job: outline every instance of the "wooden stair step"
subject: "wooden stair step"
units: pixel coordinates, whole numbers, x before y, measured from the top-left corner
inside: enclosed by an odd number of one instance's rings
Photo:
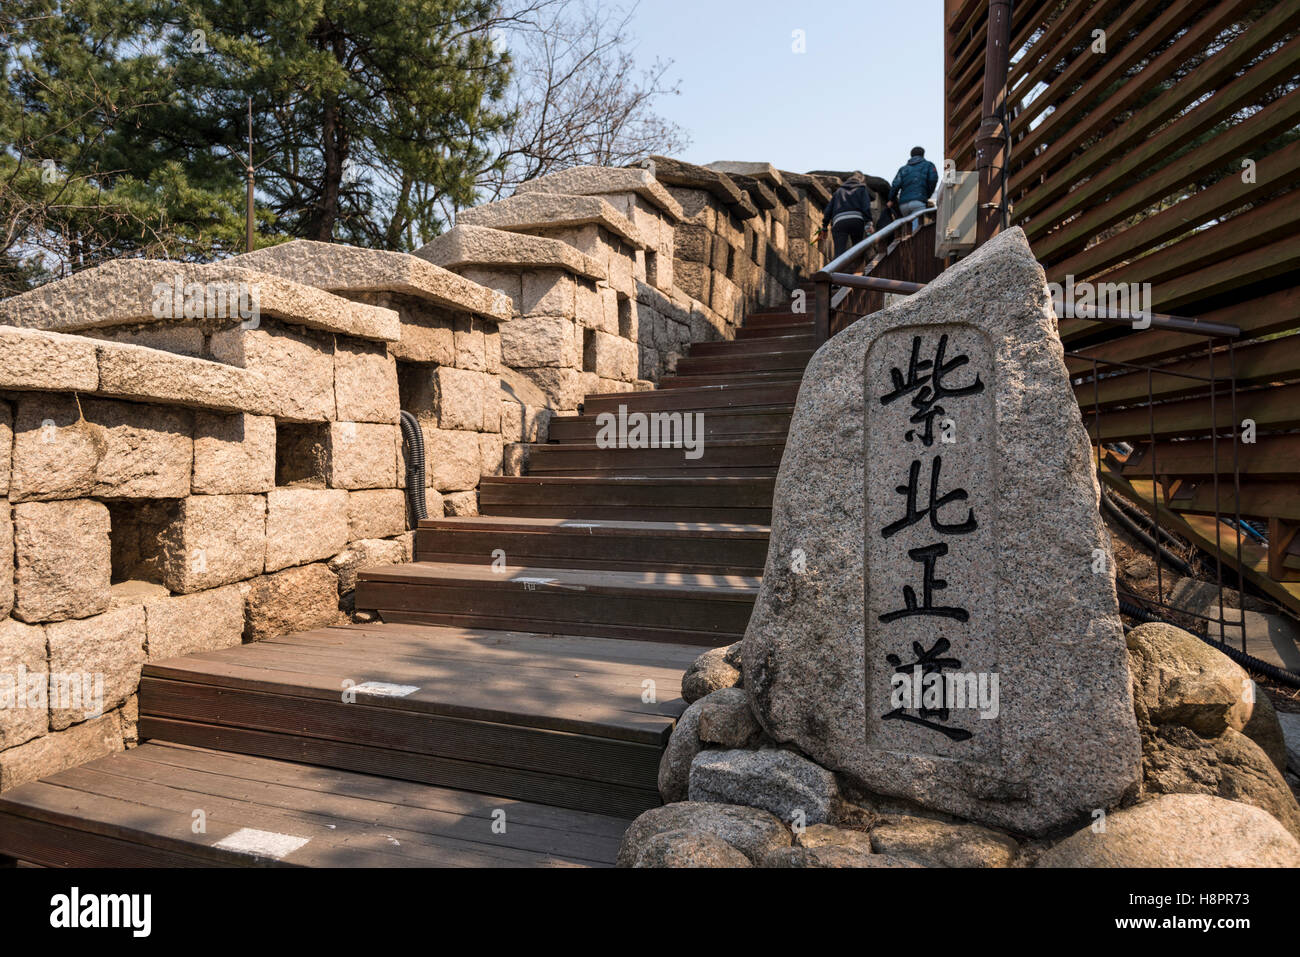
[[[797,352],[802,351],[811,353],[814,348],[814,338],[811,333],[805,335],[790,335],[740,339],[692,344],[689,349],[690,357],[749,355],[759,353]]]
[[[772,310],[774,311],[747,312],[742,322],[742,327],[755,328],[776,325],[794,325],[803,324],[811,327],[814,318],[810,312],[800,313],[795,313],[788,310]]]
[[[606,412],[618,412],[620,405],[631,411],[702,411],[706,413],[713,409],[769,408],[774,405],[788,406],[792,409],[800,382],[795,379],[774,380],[764,379],[757,382],[736,383],[729,381],[710,384],[678,383],[674,389],[626,393],[592,394],[585,397],[583,407],[584,415],[596,415]]]
[[[728,409],[703,412],[704,435],[707,442],[730,439],[759,439],[787,435],[793,408],[792,404],[754,408]],[[551,420],[548,433],[550,442],[562,445],[594,443],[599,427],[596,414],[585,414],[578,416],[557,417]]]
[[[664,377],[659,384],[660,390],[668,390],[716,385],[743,385],[747,384],[760,385],[769,384],[773,385],[790,384],[798,385],[802,379],[801,370],[766,370],[753,372],[678,374]]]
[[[626,474],[669,474],[684,475],[701,470],[714,470],[728,473],[765,474],[775,475],[785,448],[785,437],[752,440],[747,439],[699,440],[693,448],[604,448],[594,443],[534,444],[529,447],[529,474],[604,474],[622,472]]]
[[[357,574],[356,607],[379,612],[385,622],[458,625],[464,627],[529,630],[533,632],[680,643],[710,647],[729,644],[742,638],[759,586],[757,577],[704,573],[532,567],[498,569],[484,565],[424,562],[364,569]]]
[[[770,524],[773,479],[769,477],[736,476],[662,477],[562,477],[526,476],[518,477],[485,477],[480,481],[479,508],[484,515],[665,521],[721,522],[741,524]]]
[[[614,521],[602,522],[484,516],[476,518],[429,519],[421,522],[415,536],[415,561],[492,564],[501,553],[507,563],[516,565],[713,572],[758,576],[763,572],[769,531],[767,526],[711,523]]]
[[[792,371],[797,374],[805,368],[813,354],[811,349],[793,351],[777,351],[732,355],[687,356],[677,363],[675,373],[679,376],[706,374],[713,375],[724,373],[747,373],[777,371]]]
[[[310,764],[156,741],[6,791],[0,798],[0,852],[44,867],[268,866],[369,867],[612,867],[627,821],[617,817],[314,766]],[[242,830],[269,832],[306,841],[277,860],[217,846]],[[504,809],[510,824],[504,833],[493,832],[494,816]],[[194,834],[194,808],[204,809],[205,831]]]
[[[755,326],[743,325],[736,332],[735,342],[746,342],[758,340],[764,340],[794,338],[802,338],[813,339],[812,325],[808,322],[798,322],[794,323],[775,323]]]
[[[256,755],[626,817],[658,804],[656,770],[669,732],[685,705],[680,696],[680,675],[700,649],[675,644],[568,635],[549,636],[491,629],[389,623],[329,628],[147,665],[139,686],[141,736]],[[644,702],[644,681],[654,681],[656,701]]]

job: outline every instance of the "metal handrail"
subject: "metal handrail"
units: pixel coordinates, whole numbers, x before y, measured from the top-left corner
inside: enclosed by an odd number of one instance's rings
[[[859,259],[864,259],[867,251],[872,245],[887,237],[905,225],[927,215],[934,214],[938,211],[933,207],[928,207],[895,220],[882,229],[871,234],[823,267],[810,278],[814,281],[829,281],[832,274],[848,272],[847,268]]]
[[[811,280],[816,284],[814,288],[814,334],[817,344],[825,343],[830,335],[831,284],[869,288],[884,288],[876,284],[896,281],[882,280],[854,274],[847,272],[857,263],[865,259],[872,246],[902,229],[906,225],[915,223],[924,216],[937,214],[935,207],[927,207],[893,221],[882,229],[871,234],[813,274]],[[900,289],[889,289],[896,292],[904,291]]]
[[[891,223],[883,229],[867,237],[813,274],[811,279],[818,284],[815,293],[815,319],[814,330],[819,344],[829,339],[830,286],[852,287],[902,295],[911,295],[924,288],[926,284],[894,279],[887,279],[848,272],[858,261],[865,259],[870,248],[904,226],[937,211],[934,207],[927,207]],[[1074,315],[1067,317],[1112,324],[1133,325],[1140,329],[1148,327],[1188,333],[1213,338],[1237,339],[1242,335],[1240,328],[1231,325],[1197,318],[1153,313],[1141,316],[1092,308],[1081,310],[1075,308]]]

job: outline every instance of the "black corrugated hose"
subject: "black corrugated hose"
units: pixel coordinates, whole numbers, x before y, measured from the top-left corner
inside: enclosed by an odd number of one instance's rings
[[[1146,531],[1140,527],[1126,514],[1113,503],[1108,495],[1102,494],[1101,501],[1103,511],[1130,534],[1144,544],[1175,570],[1187,577],[1195,577],[1194,572],[1186,562],[1170,552]]]
[[[418,421],[412,413],[404,410],[400,412],[400,424],[407,450],[406,459],[405,491],[409,518],[408,525],[415,527],[419,521],[427,518],[427,510],[425,488],[425,454],[422,430]]]
[[[1282,669],[1223,643],[1214,641],[1207,637],[1202,636],[1201,640],[1221,652],[1240,665],[1262,674],[1279,683],[1292,687],[1300,688],[1300,675]],[[1137,604],[1122,598],[1119,601],[1120,608],[1124,613],[1148,623],[1157,622],[1179,627],[1154,614]]]

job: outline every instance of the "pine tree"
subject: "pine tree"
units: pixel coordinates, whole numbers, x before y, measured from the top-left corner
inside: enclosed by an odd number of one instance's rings
[[[276,220],[276,230],[290,236],[392,249],[413,249],[441,231],[437,202],[440,196],[470,202],[477,173],[492,162],[487,141],[501,129],[507,118],[495,110],[509,79],[508,57],[491,40],[498,5],[486,0],[254,0],[237,4],[219,0],[182,0],[159,11],[169,59],[175,66],[187,124],[167,124],[155,133],[189,156],[192,170],[206,149],[209,164],[241,146],[246,99],[253,98],[258,193]]]
[[[160,113],[180,110],[173,73],[148,30],[151,3],[145,0],[7,0],[0,14],[0,54],[6,94],[0,103],[0,296],[15,292],[41,281],[125,255],[205,259],[233,247],[240,234],[237,176],[195,177],[185,154],[160,150],[144,133]]]

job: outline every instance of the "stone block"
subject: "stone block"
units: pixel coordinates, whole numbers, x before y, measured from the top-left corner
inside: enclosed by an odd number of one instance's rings
[[[8,616],[13,607],[14,599],[14,579],[15,575],[14,558],[14,544],[12,511],[7,500],[0,498],[0,621]]]
[[[163,581],[172,592],[188,594],[247,579],[263,573],[266,547],[266,497],[258,495],[202,495],[192,496],[177,503],[164,534]]]
[[[44,627],[24,624],[13,619],[0,617],[0,752],[17,746],[45,734],[49,728],[47,647]]]
[[[664,248],[656,251],[647,253],[646,262],[646,281],[651,285],[667,292],[675,288],[674,252],[669,248]]]
[[[146,637],[145,613],[143,607],[134,605],[107,612],[90,618],[58,622],[46,626],[51,680],[50,695],[50,722],[52,730],[61,730],[73,724],[96,718],[122,704],[138,687]]]
[[[401,321],[401,340],[390,346],[389,351],[398,361],[433,363],[450,366],[455,361],[454,318],[451,314],[408,299],[396,303]]]
[[[576,410],[583,396],[579,371],[572,368],[526,368],[518,370],[542,391],[555,410],[568,411]]]
[[[14,441],[13,424],[13,407],[7,402],[0,401],[0,497],[9,496],[12,465],[12,454]]]
[[[498,476],[502,474],[503,442],[501,434],[483,433],[478,437],[480,454],[480,475]]]
[[[192,594],[157,598],[144,603],[147,658],[151,660],[159,660],[236,646],[241,643],[244,627],[244,598],[239,585],[229,585]]]
[[[431,371],[432,395],[432,404],[436,417],[437,427],[441,429],[467,431],[484,431],[490,418],[485,408],[486,397],[492,394],[496,379],[486,373],[448,367],[440,367]],[[510,322],[505,327],[510,328],[516,322]]]
[[[455,361],[454,365],[458,368],[472,371],[483,372],[487,371],[486,344],[483,328],[472,320],[457,318],[454,327]]]
[[[441,492],[453,492],[471,489],[478,485],[481,460],[477,432],[434,429],[425,433],[427,475],[429,484]]]
[[[598,377],[630,382],[638,377],[638,366],[639,358],[636,344],[620,337],[609,335],[600,331],[589,330],[586,334],[584,348],[584,370],[597,373]]]
[[[517,319],[503,326],[501,331],[502,357],[506,365],[516,369],[544,367],[578,367],[581,363],[581,341],[579,337],[579,328],[571,318],[535,316]]]
[[[338,592],[341,597],[355,591],[358,569],[403,563],[409,560],[408,550],[402,541],[394,539],[363,539],[352,543],[329,562],[328,567],[338,578]]]
[[[103,342],[98,346],[99,376],[98,392],[103,395],[140,402],[150,402],[217,411],[283,414],[281,398],[270,389],[266,379],[261,373],[220,362],[181,356],[142,347]],[[332,384],[328,397],[332,403]]]
[[[85,414],[101,444],[92,496],[103,498],[181,498],[190,494],[193,465],[193,412],[152,405],[87,399],[84,403]]]
[[[197,412],[194,421],[194,460],[192,490],[194,494],[216,495],[266,492],[275,487],[276,445],[276,424],[272,417],[241,414],[225,415]]]
[[[296,489],[280,488],[267,494],[265,570],[272,572],[288,567],[326,559],[340,551],[348,542],[348,492],[342,489]]]
[[[373,423],[395,423],[399,420],[400,404],[396,363],[383,343],[369,343],[340,337],[336,340],[334,356],[334,384],[337,418],[342,421]]]
[[[523,272],[521,314],[525,316],[573,316],[575,311],[576,284],[573,278],[564,272],[558,270],[542,269]]]
[[[8,496],[15,502],[84,497],[89,495],[94,487],[101,446],[97,430],[83,418],[76,396],[38,394],[20,397],[16,405],[12,459],[12,477]]]
[[[464,491],[447,494],[444,498],[444,509],[446,517],[474,517],[478,515],[478,491]]]
[[[79,334],[120,343],[144,347],[202,359],[205,349],[205,336],[202,327],[196,323],[176,322],[152,323],[83,331]]]
[[[90,495],[103,498],[179,498],[189,494],[192,465],[192,412],[153,405],[43,395],[20,399],[15,426],[13,482],[10,496],[16,501],[83,497]]]
[[[351,491],[348,496],[348,540],[352,541],[392,537],[404,533],[407,525],[405,495],[400,489],[381,489],[377,490]]]
[[[478,266],[465,266],[457,269],[458,273],[466,279],[488,289],[494,290],[504,296],[510,302],[512,313],[517,315],[521,311],[522,295],[522,279],[519,271],[509,268],[494,268]]]
[[[338,606],[338,578],[324,562],[295,567],[260,577],[248,584],[246,598],[245,641],[258,641],[304,631],[343,621]]]
[[[503,400],[501,405],[503,441],[510,443],[528,442],[533,443],[547,441],[549,425],[554,416],[554,411],[541,407],[521,404],[512,400]]]
[[[486,267],[559,268],[572,275],[602,280],[606,277],[604,267],[560,240],[464,224],[459,224],[417,251],[415,255],[451,269]]]
[[[394,488],[396,483],[396,466],[393,447],[401,428],[392,425],[346,422],[335,422],[329,424],[329,450],[328,483],[331,488],[355,489],[370,488]]]
[[[210,341],[210,353],[217,360],[258,373],[264,380],[267,393],[277,418],[300,422],[322,421],[336,418],[333,342],[331,338],[313,333],[301,333],[265,324],[256,329],[245,329],[239,326],[214,333]]]
[[[236,258],[234,262],[304,284],[355,297],[394,292],[419,299],[439,307],[503,319],[509,318],[508,306],[497,296],[422,258],[399,252],[359,248],[336,243],[305,240],[296,240],[248,253]],[[381,314],[373,317],[340,310],[335,331],[363,338],[397,339],[382,310],[367,310]],[[368,319],[379,328],[367,330],[360,327],[362,319]]]
[[[484,335],[486,368],[489,374],[496,375],[500,373],[503,364],[502,353],[502,344],[499,328],[485,329]]]
[[[108,609],[111,574],[110,524],[108,509],[100,503],[86,500],[22,503],[14,506],[15,595],[13,613],[15,617],[30,623],[88,617]]]
[[[708,264],[688,261],[678,258],[674,265],[674,273],[677,288],[693,298],[703,301],[707,301],[710,289],[711,270]]]
[[[502,474],[506,476],[520,476],[525,474],[528,469],[530,446],[526,444],[514,443],[503,445]]]
[[[83,392],[95,392],[99,383],[97,348],[94,341],[78,336],[15,328],[9,325],[0,325],[0,389]]]
[[[44,735],[17,747],[0,752],[0,791],[83,764],[123,749],[123,737],[119,715],[108,714],[97,719],[77,724],[66,730]]]

